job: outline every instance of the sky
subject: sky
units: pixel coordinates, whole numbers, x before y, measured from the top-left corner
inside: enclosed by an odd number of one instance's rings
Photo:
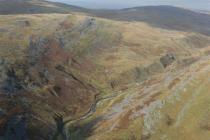
[[[193,9],[200,10],[205,10],[210,11],[210,0],[50,0],[48,1],[53,1],[65,3],[69,4],[83,7],[87,8],[98,9],[119,9],[133,7],[141,6],[154,5],[169,5],[176,6]]]

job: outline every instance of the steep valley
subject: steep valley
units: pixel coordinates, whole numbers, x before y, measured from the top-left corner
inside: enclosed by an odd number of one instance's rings
[[[142,21],[106,19],[85,14],[72,12],[67,13],[0,15],[0,104],[0,140],[5,134],[5,127],[12,116],[23,114],[27,121],[27,133],[30,140],[49,140],[54,139],[63,140],[62,136],[55,137],[56,132],[55,114],[62,116],[65,123],[65,136],[70,140],[199,140],[209,140],[210,132],[209,116],[210,110],[210,97],[209,93],[210,81],[210,36],[203,29],[198,31],[197,24],[195,30],[183,30],[158,27]]]

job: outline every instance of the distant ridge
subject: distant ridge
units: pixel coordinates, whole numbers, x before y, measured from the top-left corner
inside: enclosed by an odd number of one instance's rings
[[[197,32],[206,35],[210,36],[210,14],[202,12],[190,10],[185,9],[171,6],[149,6],[129,8],[118,10],[93,10],[79,7],[65,4],[56,2],[51,2],[43,0],[0,0],[0,14],[27,14],[50,13],[62,13],[81,12],[86,13],[92,16],[95,16],[114,20],[127,21],[139,21],[148,23],[149,25],[161,28],[168,29],[183,31],[192,32]]]
[[[45,1],[46,0],[0,0],[0,14],[29,14],[46,13],[68,13],[73,11],[76,12],[86,11],[86,9],[84,8],[79,7],[65,4],[61,3]]]
[[[170,6],[143,6],[145,7],[140,7],[128,8],[120,10],[107,10],[94,12],[95,15],[100,17],[117,20],[126,21],[140,21],[145,22],[153,26],[169,29],[184,31],[194,32],[198,32],[206,35],[210,35],[210,15],[208,14],[203,13],[195,12],[194,11],[176,7]]]

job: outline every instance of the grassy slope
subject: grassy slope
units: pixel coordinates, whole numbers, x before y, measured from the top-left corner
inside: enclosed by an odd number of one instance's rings
[[[105,87],[110,86],[111,81],[116,80],[119,84],[125,79],[120,79],[123,73],[128,73],[137,67],[141,68],[149,65],[159,60],[160,57],[165,54],[171,52],[175,53],[180,59],[186,57],[191,57],[202,46],[206,46],[209,42],[209,38],[205,36],[198,34],[172,31],[153,28],[143,23],[116,22],[101,19],[96,21],[94,29],[88,29],[83,33],[81,38],[77,39],[79,43],[79,47],[83,48],[81,56],[86,57],[95,63],[100,69],[92,69],[93,76],[91,79],[96,81],[97,83],[101,81],[99,78],[103,76],[102,82],[106,81],[107,83],[99,84]],[[128,82],[132,82],[132,75],[125,75],[128,77],[124,77]],[[200,41],[194,42],[194,38]],[[201,37],[204,41],[200,42]],[[78,48],[75,49],[78,50]]]
[[[42,0],[9,0],[11,1],[4,0],[0,0],[0,14],[23,14],[46,13],[62,13],[81,12],[90,14],[94,16],[122,21],[141,21],[156,27],[168,29],[191,32],[197,32],[206,35],[210,35],[209,25],[210,21],[210,15],[205,13],[199,12],[194,12],[194,11],[176,7],[168,6],[152,6],[138,7],[119,10],[95,10],[87,9],[70,5]]]
[[[184,140],[199,139],[208,140],[210,135],[209,130],[208,116],[209,112],[209,75],[209,56],[204,56],[202,59],[190,66],[185,67],[178,70],[176,64],[165,70],[164,74],[157,75],[142,84],[134,85],[126,91],[118,93],[122,95],[111,101],[106,101],[99,105],[99,114],[104,116],[104,120],[98,123],[93,129],[92,136],[88,138],[91,140],[97,139],[104,140],[112,139],[110,140],[125,140],[129,139],[142,140],[161,140],[159,139],[168,140]]]
[[[42,15],[29,15],[7,16],[1,16],[0,21],[0,38],[1,42],[0,49],[0,57],[4,58],[11,63],[15,63],[15,59],[23,59],[26,51],[29,45],[29,39],[31,36],[47,38],[61,38],[64,45],[63,47],[68,53],[72,55],[76,62],[68,62],[73,65],[63,64],[66,69],[72,72],[78,77],[84,81],[90,83],[96,87],[104,90],[106,94],[115,92],[110,87],[110,82],[114,80],[119,81],[119,88],[123,94],[116,98],[106,101],[99,106],[99,110],[93,118],[103,115],[106,119],[100,122],[100,126],[97,125],[92,137],[90,139],[110,140],[111,139],[129,139],[133,138],[140,139],[141,133],[150,134],[149,140],[164,136],[159,130],[163,131],[167,130],[167,137],[172,138],[172,136],[179,132],[177,128],[168,128],[164,123],[165,120],[157,119],[157,130],[153,131],[149,128],[154,117],[158,117],[158,115],[152,115],[155,111],[152,109],[147,110],[147,106],[152,107],[161,102],[169,99],[169,95],[177,94],[173,90],[180,88],[168,89],[168,84],[173,82],[176,77],[181,77],[185,75],[181,81],[197,74],[202,80],[204,77],[204,83],[198,83],[202,87],[191,87],[197,91],[199,96],[200,93],[207,93],[208,82],[207,77],[200,76],[200,74],[188,72],[186,69],[180,68],[179,63],[175,68],[167,69],[162,73],[158,74],[154,79],[146,81],[143,85],[134,79],[132,71],[137,67],[145,67],[159,60],[159,58],[167,53],[175,53],[180,61],[185,58],[203,56],[209,44],[209,37],[200,34],[166,30],[152,27],[142,22],[126,22],[114,21],[97,18],[92,19],[82,15],[54,14],[44,14]],[[179,105],[175,102],[171,105],[163,105],[161,112],[163,115],[168,114],[169,121],[178,118],[187,124],[190,119],[179,117],[179,110]],[[189,103],[189,114],[197,110],[201,111],[198,107],[204,104],[199,101],[203,102],[208,101],[208,94],[203,94],[198,98],[198,104],[193,104]],[[197,100],[197,98],[192,98],[194,90],[190,90],[186,97],[181,98],[183,103],[180,107],[184,107],[185,99]],[[186,134],[190,134],[195,130],[199,132],[196,124],[193,126],[186,126]],[[49,117],[47,113],[41,108],[37,108],[36,112],[41,112],[45,119]],[[127,83],[130,83],[127,90],[122,90]],[[193,67],[188,68],[195,71],[194,67],[202,65],[198,63]],[[200,137],[201,133],[193,133],[195,136]],[[196,116],[191,119],[202,118],[202,116]],[[182,81],[179,87],[184,90]],[[25,21],[29,21],[30,25],[25,25]],[[170,113],[176,105],[176,111]],[[206,134],[201,137],[206,138],[207,132],[203,132]],[[184,135],[180,135],[180,139],[184,139]],[[202,100],[203,96],[207,99],[204,101]],[[186,117],[190,116],[186,111]],[[196,110],[190,109],[195,106]],[[183,127],[182,123],[177,126]],[[129,72],[128,76],[123,74]],[[77,116],[83,112],[78,112]],[[147,113],[152,113],[145,117]],[[117,113],[112,115],[113,111]]]

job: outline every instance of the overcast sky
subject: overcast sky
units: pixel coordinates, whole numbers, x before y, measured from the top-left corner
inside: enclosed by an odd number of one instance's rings
[[[182,7],[194,9],[201,10],[206,10],[210,11],[210,0],[48,0],[50,1],[54,1],[61,2],[73,5],[80,6],[88,8],[101,9],[99,8],[110,9],[118,9],[132,7],[150,5],[170,5]]]

